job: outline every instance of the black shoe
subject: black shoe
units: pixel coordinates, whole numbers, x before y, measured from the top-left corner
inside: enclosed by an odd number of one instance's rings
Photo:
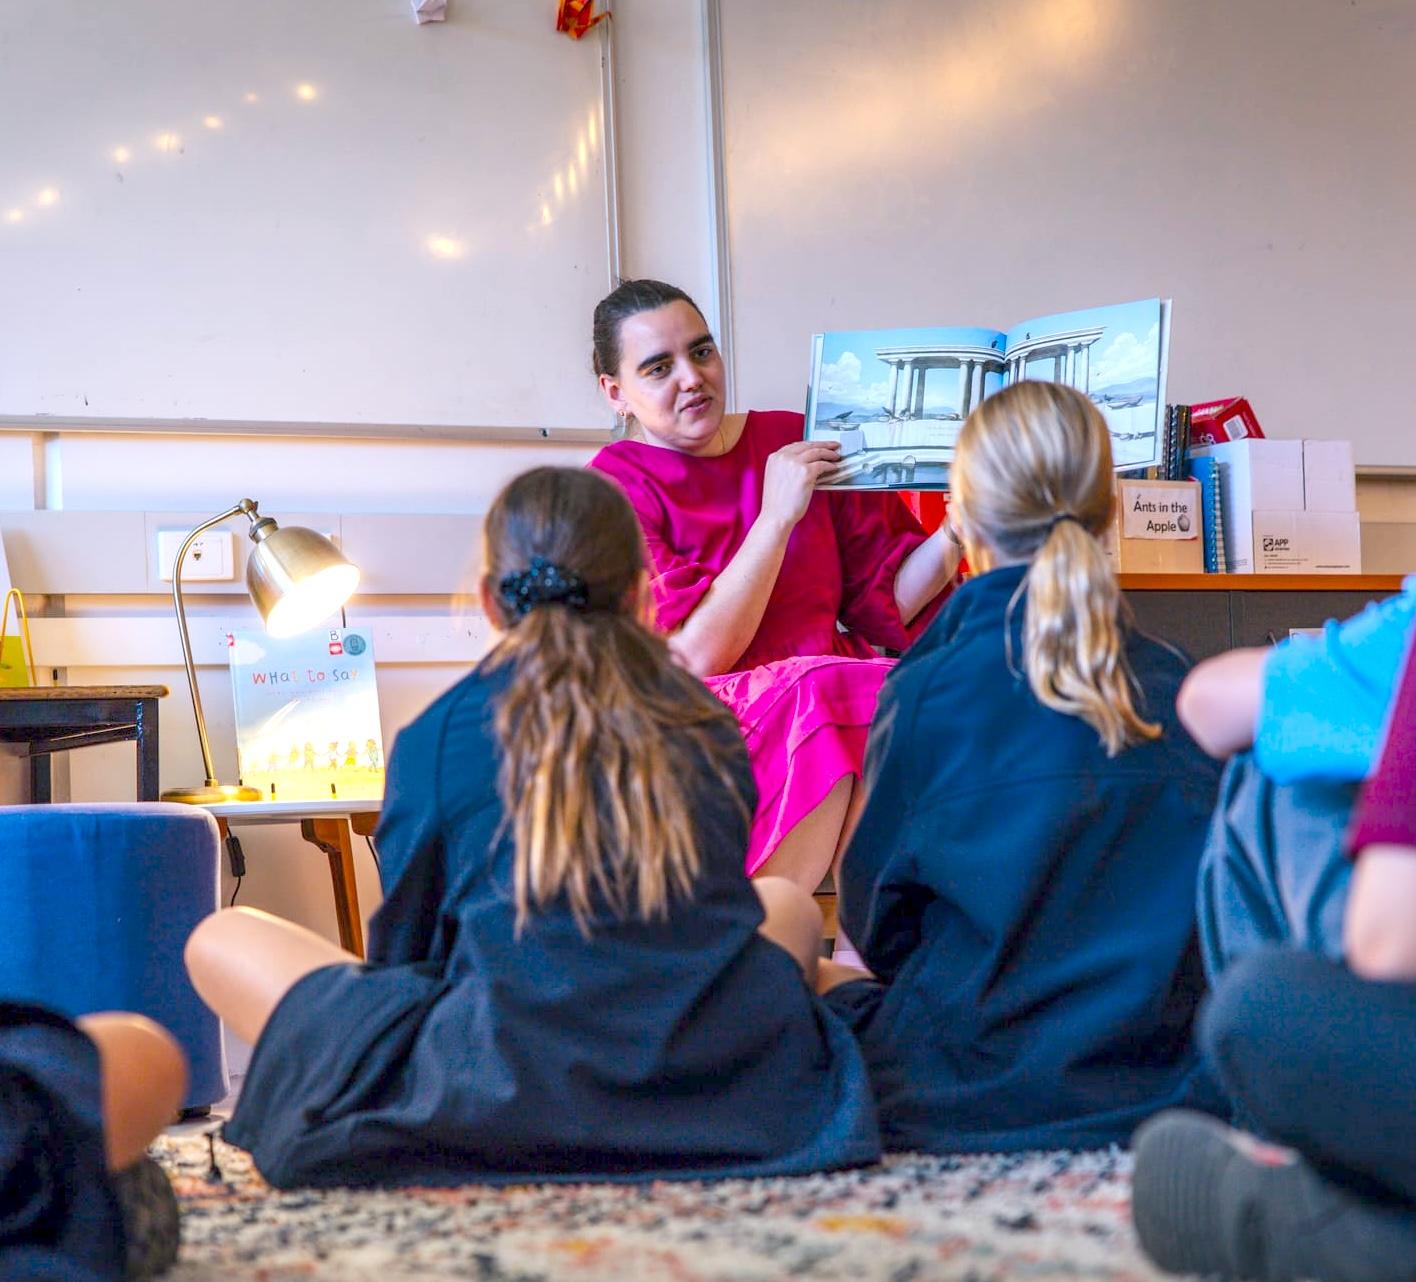
[[[1367,1200],[1323,1178],[1295,1151],[1263,1142],[1203,1114],[1171,1110],[1145,1123],[1134,1136],[1133,1219],[1142,1244],[1155,1263],[1169,1272],[1274,1282],[1315,1279],[1319,1282],[1403,1282],[1416,1278],[1416,1209]]]
[[[126,1277],[133,1282],[154,1277],[168,1270],[177,1259],[180,1236],[179,1214],[176,1199],[167,1175],[150,1157],[144,1158],[110,1178],[121,1209],[127,1246]]]

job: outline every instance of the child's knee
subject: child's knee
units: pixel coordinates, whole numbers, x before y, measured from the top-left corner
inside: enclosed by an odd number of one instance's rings
[[[215,965],[219,965],[223,951],[242,930],[245,920],[252,911],[245,908],[227,908],[217,910],[201,920],[191,932],[184,946],[183,956],[188,973],[195,980]]]

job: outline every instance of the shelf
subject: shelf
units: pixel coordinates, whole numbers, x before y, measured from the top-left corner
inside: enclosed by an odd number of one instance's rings
[[[1403,580],[1402,575],[1362,575],[1316,574],[1296,575],[1264,574],[1122,573],[1118,577],[1121,588],[1128,591],[1309,591],[1394,593],[1400,591]]]

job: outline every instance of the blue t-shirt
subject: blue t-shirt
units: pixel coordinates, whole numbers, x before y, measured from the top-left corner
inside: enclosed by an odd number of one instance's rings
[[[1416,624],[1416,574],[1405,578],[1401,592],[1340,623],[1329,620],[1319,636],[1295,636],[1277,645],[1266,660],[1254,748],[1259,769],[1278,784],[1308,779],[1365,780],[1378,756],[1398,676]]]

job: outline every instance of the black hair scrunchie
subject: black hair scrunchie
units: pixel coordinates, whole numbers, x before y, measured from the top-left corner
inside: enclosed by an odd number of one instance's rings
[[[541,556],[533,556],[527,569],[506,574],[498,585],[498,599],[512,620],[519,620],[535,607],[547,604],[562,604],[582,612],[589,606],[588,588],[583,576],[572,570],[568,570]]]

